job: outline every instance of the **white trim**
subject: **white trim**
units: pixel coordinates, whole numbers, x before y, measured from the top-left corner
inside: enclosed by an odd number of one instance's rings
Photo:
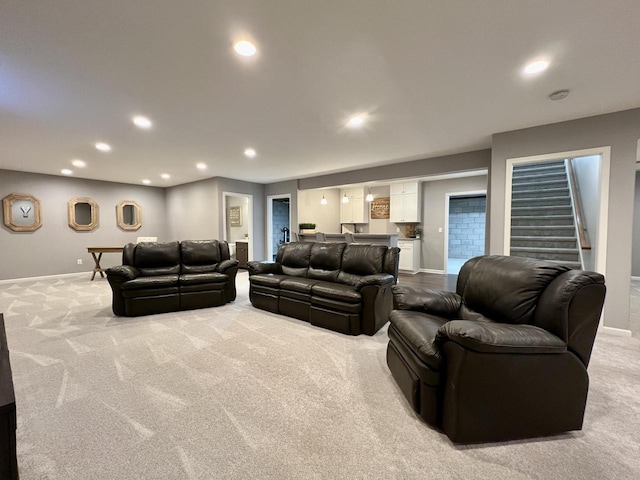
[[[281,194],[269,195],[267,197],[267,251],[265,257],[267,260],[271,261],[273,246],[272,237],[273,233],[272,228],[273,221],[272,216],[273,218],[272,204],[273,200],[278,199],[289,198],[289,220],[288,229],[289,227],[290,241],[292,233],[291,228],[291,196],[290,192],[285,194]]]
[[[601,329],[602,332],[613,336],[624,337],[631,337],[633,333],[629,330],[625,329],[619,329],[619,328],[603,326]]]
[[[486,202],[487,194],[487,189],[482,190],[478,190],[459,192],[453,192],[445,193],[445,210],[444,231],[444,235],[443,239],[444,243],[444,268],[443,272],[448,272],[448,261],[449,231],[449,206],[451,197],[462,197],[472,195],[484,195]],[[486,204],[485,206],[485,237],[486,235]],[[484,250],[486,254],[486,240]]]
[[[247,225],[249,237],[248,240],[248,261],[253,260],[253,243],[254,239],[253,230],[253,195],[234,192],[222,191],[222,211],[223,227],[222,236],[225,241],[228,241],[227,234],[227,222],[226,218],[227,214],[226,201],[227,196],[243,197],[248,199],[248,214]]]
[[[631,276],[631,279],[634,280],[640,280],[640,276]]]
[[[419,271],[419,272],[424,273],[443,274],[445,274],[445,271],[443,270],[431,269],[421,268]]]
[[[88,281],[91,281],[90,276],[92,273],[92,271],[88,271],[86,272],[78,272],[62,274],[55,274],[42,276],[30,277],[25,277],[21,278],[0,280],[0,284],[13,283],[25,282],[30,281],[36,281],[45,280],[58,277],[84,276],[87,276]]]

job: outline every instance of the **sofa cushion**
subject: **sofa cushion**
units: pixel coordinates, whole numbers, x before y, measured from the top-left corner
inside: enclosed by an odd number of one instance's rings
[[[249,280],[252,285],[258,285],[273,288],[279,288],[281,281],[290,278],[286,275],[274,274],[258,274],[249,277]]]
[[[500,323],[525,324],[533,323],[535,311],[539,298],[549,283],[562,273],[568,271],[568,267],[541,260],[518,257],[485,256],[478,259],[473,266],[467,277],[463,292],[460,292],[464,303],[468,308]]]
[[[307,242],[297,242],[284,245],[282,249],[280,262],[282,266],[282,272],[286,275],[301,277],[306,277],[309,265],[311,250],[313,243]]]
[[[192,285],[212,283],[225,283],[230,279],[227,275],[220,273],[214,272],[212,273],[196,273],[186,274],[180,275],[179,280],[180,285]]]
[[[182,273],[198,273],[211,272],[215,271],[217,264],[222,262],[218,240],[201,240],[199,241],[182,241],[180,246],[181,250]]]
[[[291,277],[283,279],[280,283],[280,289],[294,291],[308,294],[311,292],[313,285],[320,283],[320,280],[316,280],[308,278],[296,277]]]
[[[361,297],[360,293],[356,291],[354,286],[336,283],[326,282],[321,282],[312,286],[311,292],[313,296],[329,298],[349,303],[361,303]]]
[[[441,357],[440,350],[435,343],[436,336],[440,327],[448,321],[443,318],[414,311],[406,310],[393,310],[390,315],[390,321],[392,326],[398,334],[398,335],[415,354],[426,364],[433,369],[438,371],[441,367]]]
[[[121,284],[122,290],[131,290],[144,289],[168,287],[177,287],[179,276],[177,275],[153,275],[155,276],[139,277],[125,282]]]
[[[331,282],[336,282],[341,268],[342,258],[346,243],[315,243],[311,250],[309,270],[307,274],[308,278],[316,279]]]
[[[134,255],[134,265],[140,272],[141,276],[146,276],[176,274],[180,274],[180,250],[179,241],[165,243],[147,242],[143,242],[136,245]]]
[[[355,285],[362,276],[370,275],[382,272],[384,256],[389,247],[382,245],[348,244],[345,248],[343,253],[341,270],[338,276],[338,282],[351,285]]]

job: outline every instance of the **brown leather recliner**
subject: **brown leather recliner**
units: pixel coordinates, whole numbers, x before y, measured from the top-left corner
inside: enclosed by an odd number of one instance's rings
[[[442,428],[452,441],[463,443],[500,441],[549,435],[582,428],[588,389],[587,369],[605,297],[604,277],[598,273],[574,270],[549,262],[519,257],[483,256],[474,258],[465,263],[458,277],[456,293],[413,288],[399,285],[393,287],[394,309],[390,314],[389,341],[387,352],[387,362],[395,380],[415,411],[429,424]]]

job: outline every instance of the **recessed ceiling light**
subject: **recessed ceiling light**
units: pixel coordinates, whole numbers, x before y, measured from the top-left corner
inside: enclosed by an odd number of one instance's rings
[[[138,127],[142,129],[148,129],[152,127],[152,122],[147,117],[141,116],[134,116],[132,119],[133,123]]]
[[[253,158],[256,156],[256,152],[255,149],[251,148],[247,148],[244,152],[245,156],[246,156],[249,158]]]
[[[233,46],[234,50],[241,56],[252,56],[256,54],[257,50],[254,44],[245,40],[236,42]]]
[[[197,163],[196,166],[198,169],[202,171],[207,169],[207,165],[205,163],[199,162],[201,163]]]
[[[151,183],[152,182],[148,179],[143,179],[142,182],[143,184],[147,185]]]
[[[62,174],[67,175],[71,175],[73,173],[72,170],[68,169],[62,169],[61,172]]]
[[[111,146],[108,144],[101,142],[99,142],[95,144],[95,148],[103,152],[110,152],[111,150]]]
[[[161,173],[161,178],[165,179],[169,179],[170,177],[171,176],[167,173],[163,173],[162,175]]]
[[[528,64],[524,67],[523,72],[526,75],[534,75],[542,72],[546,70],[549,66],[549,61],[545,60],[537,60]]]
[[[86,166],[86,164],[83,160],[77,159],[75,159],[71,162],[73,166],[80,168],[82,168]]]
[[[357,115],[353,116],[347,121],[346,126],[349,128],[355,129],[360,128],[364,125],[366,119],[364,115]]]

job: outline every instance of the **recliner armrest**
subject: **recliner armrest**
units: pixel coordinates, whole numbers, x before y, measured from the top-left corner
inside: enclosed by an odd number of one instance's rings
[[[239,263],[239,261],[234,259],[228,259],[219,263],[216,267],[216,271],[220,273],[224,273],[228,270],[232,268],[237,267]]]
[[[541,328],[530,325],[520,325],[484,322],[465,320],[452,320],[442,325],[438,330],[435,341],[439,346],[447,341],[452,341],[467,349],[482,353],[495,353],[538,354],[563,353],[568,349],[566,343],[556,336]]]
[[[121,283],[130,280],[134,279],[140,276],[139,270],[132,266],[128,265],[122,265],[109,268],[106,271],[108,279]]]
[[[458,315],[462,302],[461,297],[457,294],[452,292],[397,285],[392,287],[394,302],[394,308],[402,310],[413,310],[428,313],[450,319],[454,318]]]
[[[356,291],[360,291],[363,287],[368,286],[381,286],[386,285],[393,284],[395,279],[393,275],[381,273],[364,276],[358,280],[355,286]]]
[[[247,263],[248,272],[250,276],[258,274],[282,274],[282,268],[281,264],[273,262],[263,261],[251,261]]]

